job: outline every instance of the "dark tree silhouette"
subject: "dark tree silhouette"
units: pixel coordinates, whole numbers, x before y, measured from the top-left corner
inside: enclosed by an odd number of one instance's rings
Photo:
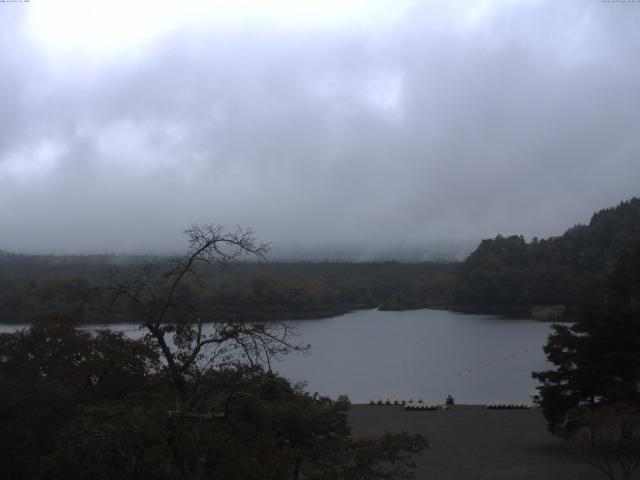
[[[206,369],[202,374],[199,402],[192,402],[190,412],[169,411],[176,392],[158,359],[160,353],[144,341],[128,339],[121,334],[105,331],[92,334],[78,329],[70,322],[58,319],[38,324],[27,330],[0,336],[0,478],[18,480],[39,478],[72,480],[91,479],[155,480],[246,479],[411,479],[412,455],[423,450],[427,443],[418,436],[390,435],[377,439],[354,439],[350,437],[347,416],[348,404],[306,394],[301,387],[259,367],[239,366]]]
[[[640,265],[640,245],[633,254],[621,256],[610,279],[610,287],[606,304],[587,308],[580,320],[572,326],[555,325],[544,349],[549,361],[555,365],[555,369],[531,374],[542,383],[538,388],[541,396],[540,404],[552,433],[568,438],[587,437],[589,445],[589,463],[614,479],[617,471],[627,480],[640,464],[638,439],[640,435],[640,310],[640,284],[637,269]]]
[[[257,323],[240,319],[220,321],[208,318],[209,323],[205,326],[198,307],[198,293],[205,285],[198,271],[198,265],[216,263],[224,266],[245,256],[250,256],[259,261],[264,260],[269,250],[269,245],[257,242],[251,229],[238,228],[230,233],[221,225],[194,225],[185,231],[189,239],[189,248],[184,256],[175,258],[170,265],[154,262],[139,268],[136,275],[123,278],[113,275],[107,288],[112,292],[112,303],[124,300],[129,303],[132,313],[148,333],[147,340],[159,348],[178,396],[178,410],[188,410],[190,401],[198,398],[203,373],[212,366],[246,363],[252,366],[265,362],[269,370],[271,357],[295,351],[301,351],[307,348],[292,342],[290,329],[286,323],[278,322]]]

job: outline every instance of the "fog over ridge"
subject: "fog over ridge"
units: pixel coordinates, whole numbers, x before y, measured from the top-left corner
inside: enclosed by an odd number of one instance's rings
[[[407,2],[387,20],[392,3],[361,20],[347,19],[303,28],[261,19],[216,22],[210,17],[160,30],[139,44],[112,52],[51,49],[31,25],[40,4],[0,5],[0,38],[7,47],[0,59],[0,249],[33,253],[172,252],[185,246],[181,231],[195,221],[252,226],[260,239],[273,242],[275,257],[306,257],[318,251],[337,256],[360,252],[358,259],[411,256],[422,259],[445,256],[443,245],[452,245],[454,258],[481,238],[501,233],[543,237],[558,234],[577,222],[588,222],[592,212],[639,194],[640,67],[638,63],[640,5],[551,0],[530,2],[494,1],[472,9],[473,2]]]

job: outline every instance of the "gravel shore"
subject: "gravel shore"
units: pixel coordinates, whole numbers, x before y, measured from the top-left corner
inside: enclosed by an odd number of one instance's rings
[[[428,411],[406,411],[401,407],[389,406],[352,405],[349,418],[354,437],[368,437],[377,436],[387,431],[393,433],[404,431],[423,435],[429,440],[430,448],[417,459],[416,479],[423,480],[592,480],[605,479],[603,475],[587,464],[578,452],[572,451],[567,443],[554,437],[548,432],[540,409],[522,410],[489,410],[479,405],[457,405],[448,410]]]

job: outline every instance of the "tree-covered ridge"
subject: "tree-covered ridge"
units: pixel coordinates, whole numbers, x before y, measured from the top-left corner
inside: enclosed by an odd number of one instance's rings
[[[601,210],[593,215],[588,225],[577,225],[569,229],[561,236],[544,239],[533,238],[529,243],[521,236],[498,236],[494,239],[483,240],[479,246],[460,266],[454,296],[454,303],[461,305],[527,306],[540,305],[561,305],[577,307],[602,301],[607,280],[619,258],[632,251],[640,242],[640,198],[633,198],[614,207]]]
[[[413,263],[386,262],[374,263],[304,263],[247,262],[234,264],[223,269],[216,265],[198,267],[198,275],[207,282],[207,287],[199,289],[200,308],[207,311],[207,318],[219,320],[228,315],[262,316],[268,319],[307,318],[321,318],[363,308],[371,308],[382,305],[386,309],[420,308],[429,305],[443,305],[449,302],[456,265],[429,262]],[[14,323],[36,321],[60,312],[84,322],[127,321],[127,312],[112,309],[106,316],[103,286],[114,270],[134,272],[145,262],[153,261],[153,257],[121,257],[104,255],[84,256],[35,256],[0,253],[0,322]],[[160,257],[154,261],[159,267],[170,260]]]

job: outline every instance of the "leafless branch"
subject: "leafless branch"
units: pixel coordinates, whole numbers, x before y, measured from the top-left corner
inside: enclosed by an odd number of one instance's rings
[[[157,259],[138,269],[123,281],[113,276],[107,288],[112,297],[112,306],[120,299],[125,299],[138,310],[142,327],[148,330],[147,338],[153,341],[162,353],[168,370],[182,401],[186,403],[188,397],[199,386],[204,371],[213,366],[218,359],[224,364],[228,361],[234,350],[243,352],[247,363],[253,368],[263,357],[270,371],[272,357],[295,351],[303,351],[306,347],[294,344],[290,339],[289,330],[285,324],[257,324],[245,322],[226,322],[212,324],[212,331],[205,334],[202,321],[195,306],[190,301],[190,289],[184,290],[185,281],[188,277],[194,279],[197,288],[203,289],[204,281],[196,270],[198,264],[228,264],[246,255],[263,262],[270,249],[269,244],[256,242],[253,229],[238,227],[229,233],[222,225],[202,225],[194,224],[184,232],[188,237],[188,250],[184,256],[175,258],[172,266],[163,273],[157,270],[161,264]],[[207,352],[209,346],[213,346],[213,352]]]

